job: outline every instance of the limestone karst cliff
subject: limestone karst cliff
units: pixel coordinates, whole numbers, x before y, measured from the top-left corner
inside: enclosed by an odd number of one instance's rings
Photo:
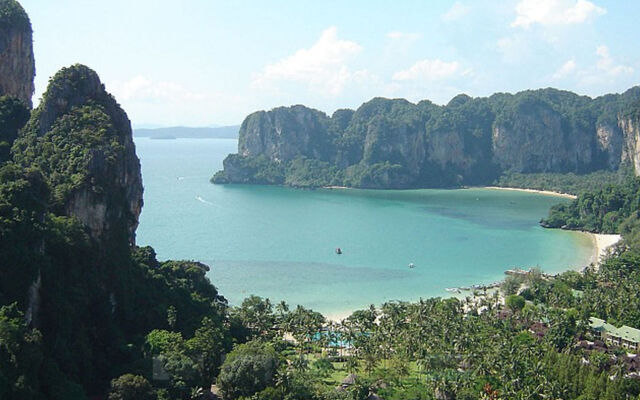
[[[135,243],[135,232],[143,202],[142,197],[143,191],[139,160],[135,152],[129,119],[112,96],[106,91],[97,74],[92,70],[82,65],[73,65],[58,72],[52,79],[40,105],[35,109],[22,135],[14,144],[14,159],[24,165],[38,165],[46,174],[51,184],[57,188],[55,195],[58,205],[64,214],[77,217],[88,229],[93,239],[100,241],[116,235],[126,234],[130,243]]]
[[[0,0],[0,96],[7,95],[17,97],[31,108],[34,88],[35,65],[32,40],[32,30],[29,18],[20,4],[14,0]]]
[[[618,126],[622,132],[622,138],[623,142],[621,154],[621,159],[633,165],[636,175],[640,175],[640,113],[636,113],[635,116],[629,116],[620,119]]]
[[[305,186],[317,186],[329,184],[377,188],[433,187],[488,184],[504,173],[512,172],[521,173],[586,173],[604,169],[613,171],[625,166],[633,166],[637,174],[640,170],[640,147],[637,114],[633,114],[640,98],[640,87],[635,87],[622,94],[592,98],[554,89],[544,89],[513,94],[499,93],[487,98],[474,98],[464,95],[457,96],[444,106],[438,106],[426,100],[414,105],[406,100],[375,98],[355,110],[341,110],[330,117],[323,113],[300,105],[258,112],[247,116],[240,130],[239,153],[225,159],[224,168],[211,179],[215,183],[281,183]]]

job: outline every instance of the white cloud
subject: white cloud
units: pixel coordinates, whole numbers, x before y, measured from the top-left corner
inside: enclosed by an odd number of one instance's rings
[[[577,66],[575,61],[572,59],[566,62],[553,74],[552,78],[556,80],[565,77],[575,71]]]
[[[442,20],[446,22],[450,22],[458,20],[467,15],[471,11],[471,7],[462,3],[457,0],[452,6],[446,13],[441,16]]]
[[[188,89],[184,84],[168,81],[157,81],[145,75],[138,75],[126,80],[116,80],[108,81],[105,85],[108,90],[124,108],[134,124],[154,124],[164,126],[180,125],[203,126],[214,124],[229,124],[238,123],[245,116],[236,114],[245,114],[247,109],[246,105],[247,97],[236,94],[225,94],[214,91],[196,91]]]
[[[633,73],[634,69],[632,67],[619,64],[616,65],[610,54],[607,46],[602,45],[597,47],[596,52],[598,56],[598,60],[596,66],[598,70],[603,72],[610,76],[614,77],[625,74],[629,74]]]
[[[595,51],[595,60],[589,65],[581,68],[573,59],[568,61],[559,68],[550,78],[555,79],[565,78],[574,81],[581,90],[596,94],[613,91],[613,88],[625,88],[635,83],[633,67],[617,62],[611,55],[608,47],[604,45],[599,45]]]
[[[164,81],[155,81],[142,75],[138,75],[131,79],[126,81],[115,81],[110,84],[108,88],[118,100],[127,101],[164,101],[168,100],[175,101],[196,101],[206,99],[206,94],[190,91],[179,84],[174,82]]]
[[[386,34],[387,38],[394,40],[409,41],[415,41],[417,40],[422,36],[418,33],[413,33],[397,31],[393,31]]]
[[[446,62],[439,59],[426,59],[417,62],[407,69],[399,71],[393,74],[392,79],[395,81],[436,81],[450,78],[459,75],[467,75],[471,73],[471,69],[467,69],[461,72],[462,66],[458,61]]]
[[[306,84],[312,90],[327,95],[339,95],[347,85],[354,77],[346,62],[363,49],[358,43],[338,38],[336,27],[331,27],[322,32],[319,39],[311,47],[299,50],[293,54],[275,63],[265,66],[262,71],[253,77],[252,86],[256,88],[277,87],[278,83],[289,82],[296,82]]]
[[[564,25],[582,23],[588,20],[606,13],[606,9],[600,7],[589,1],[585,0],[521,0],[516,6],[516,18],[511,24],[512,27],[518,27],[529,28],[532,24],[549,25]]]

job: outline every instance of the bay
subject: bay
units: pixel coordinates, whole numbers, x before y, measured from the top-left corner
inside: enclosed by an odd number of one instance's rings
[[[237,150],[237,139],[193,139],[159,140],[136,138],[137,152],[141,160],[144,185],[144,206],[137,235],[138,245],[153,245],[160,259],[185,259],[202,261],[210,266],[209,278],[230,303],[236,305],[251,294],[268,297],[274,302],[284,300],[293,305],[300,304],[331,316],[390,300],[412,300],[434,296],[448,296],[445,288],[489,283],[504,278],[504,271],[509,268],[537,266],[551,273],[589,264],[594,251],[590,236],[581,233],[542,229],[537,223],[554,203],[569,201],[563,198],[530,193],[481,189],[384,191],[380,190],[333,189],[306,190],[272,186],[238,185],[214,185],[208,182],[211,175],[221,168],[224,156]],[[336,247],[342,248],[342,256],[335,253]]]

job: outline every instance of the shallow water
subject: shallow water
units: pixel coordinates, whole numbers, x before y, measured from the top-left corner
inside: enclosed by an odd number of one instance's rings
[[[252,294],[304,305],[327,314],[334,314],[394,299],[413,300],[423,297],[448,295],[444,288],[492,282],[503,278],[505,270],[514,267],[540,266],[545,272],[556,272],[588,264],[593,253],[592,241],[586,234],[544,229],[537,224],[552,204],[569,200],[531,193],[477,189],[385,191],[371,190],[303,190],[270,186],[214,185],[209,183],[210,176],[222,167],[222,160],[229,153],[236,151],[237,141],[226,139],[199,139],[155,140],[136,138],[137,151],[142,163],[145,202],[137,237],[138,245],[153,245],[160,259],[195,259],[211,265],[210,279],[233,305]],[[342,247],[343,255],[335,254],[335,247]]]

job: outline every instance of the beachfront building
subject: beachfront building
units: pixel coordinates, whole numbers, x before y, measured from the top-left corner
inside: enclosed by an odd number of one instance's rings
[[[629,350],[636,351],[640,350],[640,330],[624,325],[618,328],[601,319],[592,317],[590,320],[590,329],[593,335],[603,341],[608,345],[622,347]]]

